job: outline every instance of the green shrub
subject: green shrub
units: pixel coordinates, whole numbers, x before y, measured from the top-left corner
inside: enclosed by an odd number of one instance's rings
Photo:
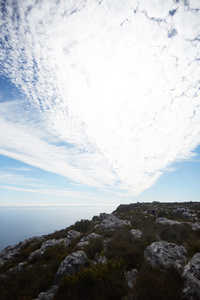
[[[143,255],[145,247],[147,246],[147,243],[140,239],[134,239],[130,231],[123,229],[116,231],[110,242],[108,243],[106,256],[110,259],[119,260],[123,260],[125,265],[126,265],[127,270],[134,268],[140,268],[144,259],[144,255]]]
[[[103,243],[102,238],[94,238],[90,240],[89,244],[88,244],[84,246],[84,250],[88,256],[89,259],[94,259],[96,253],[100,253],[103,249]]]
[[[90,230],[92,225],[92,221],[87,220],[83,220],[82,218],[82,220],[75,222],[75,224],[71,226],[71,229],[84,233],[85,233]]]
[[[129,300],[143,300],[141,299],[150,300],[182,300],[182,291],[184,284],[184,280],[181,276],[181,274],[176,268],[172,267],[168,268],[164,270],[160,268],[151,266],[147,264],[145,264],[140,272],[138,276],[132,292],[128,299]]]
[[[157,232],[161,239],[166,241],[169,242],[173,242],[179,244],[180,244],[183,242],[187,242],[187,241],[190,237],[191,232],[191,228],[189,226],[181,224],[182,225],[178,225],[162,225],[158,227]]]
[[[109,263],[104,265],[102,264],[95,265],[91,265],[87,268],[83,268],[80,272],[76,274],[71,276],[67,276],[61,280],[61,284],[57,293],[54,299],[59,300],[67,299],[74,300],[112,300],[121,299],[127,293],[127,288],[124,276],[124,271],[120,263],[110,261]]]

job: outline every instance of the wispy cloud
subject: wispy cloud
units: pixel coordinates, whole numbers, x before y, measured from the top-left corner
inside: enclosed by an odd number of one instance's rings
[[[64,197],[70,199],[70,198],[74,198],[85,199],[83,198],[90,199],[94,199],[94,197],[88,193],[81,192],[77,191],[61,190],[51,189],[36,189],[24,188],[13,186],[6,186],[2,185],[1,188],[10,190],[26,192],[33,193],[44,194],[58,196]]]
[[[177,160],[189,159],[194,156],[193,150],[200,142],[200,123],[199,96],[200,60],[199,53],[200,11],[198,1],[156,1],[152,0],[134,1],[103,1],[99,4],[95,1],[30,1],[6,1],[1,11],[1,37],[3,42],[0,44],[1,74],[6,75],[26,96],[29,105],[28,109],[18,101],[13,109],[18,115],[9,111],[9,103],[3,106],[0,112],[0,124],[1,128],[0,139],[0,153],[40,168],[69,178],[72,182],[102,189],[115,187],[121,195],[124,191],[132,195],[137,195],[154,184],[164,171],[168,169]],[[20,104],[24,108],[20,116]]]

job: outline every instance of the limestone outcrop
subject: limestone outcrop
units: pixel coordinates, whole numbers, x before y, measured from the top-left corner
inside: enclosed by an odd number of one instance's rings
[[[78,237],[80,237],[81,233],[74,230],[70,230],[68,233],[66,238],[54,239],[50,239],[46,241],[41,245],[40,249],[36,250],[30,254],[29,259],[31,259],[35,256],[38,255],[40,256],[44,254],[45,250],[49,247],[53,247],[54,245],[63,243],[65,245],[63,246],[68,246],[71,241],[72,240]]]
[[[130,221],[126,220],[121,220],[116,216],[112,214],[101,213],[100,216],[100,223],[96,226],[99,228],[105,230],[110,230],[120,228],[126,225],[131,226]]]
[[[0,252],[0,266],[4,264],[5,262],[10,260],[14,258],[14,256],[18,254],[28,243],[33,245],[37,242],[39,242],[45,239],[45,237],[43,236],[39,237],[33,237],[29,239],[27,239],[21,243],[17,244],[18,245],[9,246],[4,249]]]
[[[183,275],[186,279],[186,285],[184,290],[185,298],[193,300],[194,299],[200,299],[200,253],[196,253],[198,254],[195,254],[185,267],[183,273]]]
[[[82,237],[80,241],[77,245],[78,246],[81,248],[82,248],[86,245],[89,244],[89,243],[92,239],[101,238],[101,235],[94,233],[92,233],[86,236]]]
[[[63,243],[66,247],[70,242],[71,241],[67,238],[63,238],[59,239],[52,239],[45,241],[42,245],[40,249],[36,250],[30,254],[29,259],[31,259],[37,255],[41,256],[42,255],[43,255],[45,251],[48,247],[52,247],[57,244]]]
[[[144,256],[147,262],[154,266],[164,267],[175,266],[179,269],[181,269],[186,261],[186,257],[185,255],[187,254],[186,250],[183,246],[179,246],[173,243],[163,242],[165,241],[158,241],[160,242],[155,242],[151,244],[151,245],[147,247],[144,253]]]
[[[67,275],[73,275],[79,271],[80,271],[80,267],[84,265],[87,259],[87,256],[85,252],[83,251],[77,251],[67,256],[62,262],[56,273],[54,280],[54,284],[57,284],[62,276]]]

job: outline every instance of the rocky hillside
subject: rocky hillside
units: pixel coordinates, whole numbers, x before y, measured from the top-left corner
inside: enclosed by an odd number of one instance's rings
[[[102,213],[98,216],[94,216],[92,220],[82,220],[67,228],[45,236],[31,238],[17,245],[5,248],[0,254],[0,300],[50,300],[54,299],[85,300],[152,300],[182,299],[195,300],[200,299],[200,203],[195,202],[183,203],[156,203],[139,203],[127,205],[121,205],[111,214]]]

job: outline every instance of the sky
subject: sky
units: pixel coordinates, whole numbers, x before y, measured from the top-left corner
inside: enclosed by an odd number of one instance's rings
[[[0,0],[0,206],[77,205],[117,205],[121,203],[161,201],[200,201],[200,0],[194,0],[30,0]]]

